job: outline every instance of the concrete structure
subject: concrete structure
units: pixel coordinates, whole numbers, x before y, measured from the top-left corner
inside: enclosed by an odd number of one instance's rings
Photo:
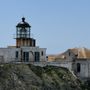
[[[22,18],[22,21],[16,25],[16,38],[15,36],[16,42],[16,46],[10,46],[6,48],[0,48],[0,61],[1,63],[16,62],[28,62],[32,63],[37,62],[46,62],[46,48],[40,48],[37,46],[36,45],[36,41],[35,39],[31,37],[31,27],[25,20],[25,18]]]
[[[51,65],[65,67],[69,69],[71,72],[72,70],[74,74],[80,78],[84,80],[84,79],[87,80],[85,79],[90,79],[90,50],[86,48],[72,48],[74,49],[69,49],[65,52],[61,54],[57,55],[53,58],[55,58],[53,61],[49,60],[48,59],[48,64]]]

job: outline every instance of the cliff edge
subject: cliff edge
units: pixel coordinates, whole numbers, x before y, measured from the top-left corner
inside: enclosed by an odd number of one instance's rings
[[[0,64],[0,90],[85,90],[83,89],[82,89],[82,85],[80,81],[71,74],[68,69],[58,67],[50,66],[43,67],[35,66],[28,64]]]

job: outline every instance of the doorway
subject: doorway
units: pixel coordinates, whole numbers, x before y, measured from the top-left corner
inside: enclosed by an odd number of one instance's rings
[[[23,61],[25,62],[29,62],[29,52],[23,52]]]

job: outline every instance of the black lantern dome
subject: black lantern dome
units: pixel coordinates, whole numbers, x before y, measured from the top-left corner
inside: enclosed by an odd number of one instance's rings
[[[25,23],[25,18],[23,16],[22,21],[23,22],[18,23],[16,27],[17,29],[16,34],[16,38],[22,38],[27,39],[25,38],[30,38],[30,27],[31,27],[26,21]]]
[[[25,18],[23,17],[21,22],[16,25],[16,27],[31,27],[26,21],[25,23]]]

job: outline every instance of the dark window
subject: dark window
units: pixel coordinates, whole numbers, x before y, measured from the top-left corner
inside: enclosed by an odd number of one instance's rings
[[[80,72],[80,63],[77,63],[77,72]]]
[[[69,50],[69,57],[71,53],[70,52]]]
[[[33,38],[32,43],[33,48],[35,45],[35,40]]]
[[[35,52],[35,62],[39,62],[40,60],[40,53],[39,52]]]
[[[25,61],[25,52],[23,52],[23,61]]]
[[[43,50],[41,53],[42,57],[43,55]]]
[[[18,58],[18,51],[16,51],[16,58]]]

